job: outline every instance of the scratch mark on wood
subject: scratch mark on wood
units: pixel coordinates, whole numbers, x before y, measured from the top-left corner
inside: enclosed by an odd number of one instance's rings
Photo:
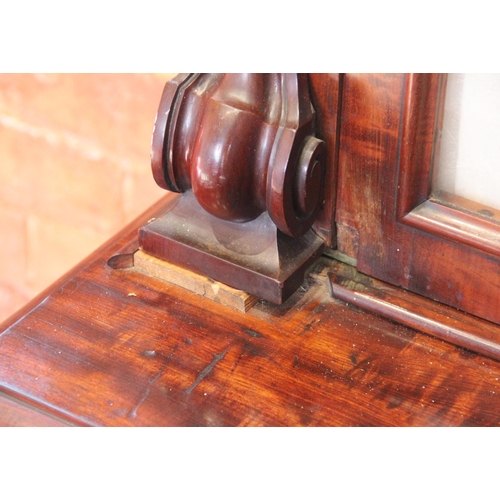
[[[77,286],[66,294],[70,296],[73,295],[84,282],[84,280],[81,280],[75,279],[66,283],[61,287],[59,291],[60,295],[64,295],[66,293],[66,289],[71,288],[72,284]]]
[[[245,328],[243,331],[252,337],[257,338],[262,338],[263,336],[261,333],[251,329]]]
[[[258,347],[254,346],[249,343],[245,343],[243,347],[243,355],[247,354],[253,357],[256,357],[269,358],[268,354],[262,349]]]
[[[185,392],[189,395],[198,385],[212,370],[218,362],[222,360],[228,351],[230,349],[228,348],[219,354],[214,354],[214,358],[212,362],[200,372],[198,376],[194,382]]]
[[[151,390],[152,385],[162,376],[165,371],[164,369],[157,374],[150,380],[148,381],[148,385],[143,395],[133,408],[129,411],[128,416],[134,420],[137,416],[137,412],[140,406],[142,405],[149,395]]]
[[[314,319],[304,327],[303,328],[299,335],[302,335],[308,332],[319,320],[315,319]]]
[[[344,378],[347,382],[351,386],[364,378],[368,376],[370,381],[376,380],[378,376],[378,369],[375,364],[375,358],[372,356],[370,356],[365,359],[361,361],[355,366],[349,370],[345,373]],[[353,361],[352,357],[350,361]]]

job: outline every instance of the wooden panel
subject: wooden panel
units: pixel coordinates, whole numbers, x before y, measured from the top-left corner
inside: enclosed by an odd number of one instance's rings
[[[337,244],[340,251],[357,260],[360,271],[401,286],[407,286],[410,277],[408,264],[411,253],[411,235],[406,228],[393,223],[397,191],[395,183],[398,163],[398,145],[401,111],[401,100],[406,84],[405,75],[391,74],[358,75],[346,74],[344,80],[339,165],[339,185],[336,218],[340,233],[348,237],[346,241],[339,237]],[[358,241],[356,245],[351,245],[351,238]],[[356,254],[351,253],[353,249],[357,250]]]
[[[474,247],[496,256],[500,256],[500,228],[498,217],[483,205],[446,193],[431,199],[431,175],[433,160],[440,146],[439,137],[441,133],[444,111],[444,94],[446,90],[447,75],[429,74],[410,74],[406,80],[406,92],[404,100],[403,123],[401,135],[401,149],[398,174],[397,220],[433,234]]]
[[[437,104],[441,81],[434,75],[345,75],[339,165],[339,195],[337,213],[339,250],[356,259],[358,269],[367,274],[450,305],[496,323],[500,323],[500,259],[496,256],[498,247],[498,233],[495,222],[459,211],[453,207],[438,206],[434,200],[427,202],[430,192],[430,174],[436,122],[440,121]]]
[[[125,233],[116,238],[16,317],[0,329],[0,386],[13,395],[52,414],[81,425],[108,426],[271,426],[498,425],[500,412],[500,363],[470,352],[331,298],[326,285],[327,272],[342,273],[341,265],[325,259],[299,291],[280,307],[261,301],[247,313],[236,311],[160,280],[135,272],[133,268],[113,269],[107,265],[108,259],[135,240],[138,228],[155,214],[148,213]]]

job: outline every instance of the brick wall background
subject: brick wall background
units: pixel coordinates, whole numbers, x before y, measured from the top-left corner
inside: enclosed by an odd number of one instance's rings
[[[0,74],[0,323],[109,238],[165,193],[155,183],[151,174],[149,154],[153,123],[164,85],[175,74],[20,74]]]

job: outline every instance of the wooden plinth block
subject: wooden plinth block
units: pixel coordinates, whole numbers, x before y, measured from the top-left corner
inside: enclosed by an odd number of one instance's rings
[[[307,269],[321,256],[325,243],[311,229],[299,239],[291,238],[278,230],[266,212],[253,221],[242,223],[234,223],[216,218],[201,208],[191,191],[187,191],[179,200],[173,209],[163,216],[153,220],[139,230],[139,247],[148,254],[198,274],[259,297],[272,303],[281,304],[291,296],[303,283]]]
[[[139,249],[134,255],[134,269],[138,271],[153,277],[158,278],[181,287],[208,298],[214,301],[243,312],[248,311],[259,299],[255,296],[249,294],[182,268],[147,254]]]

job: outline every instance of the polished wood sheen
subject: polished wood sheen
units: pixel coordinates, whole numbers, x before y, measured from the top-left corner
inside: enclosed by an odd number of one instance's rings
[[[208,213],[199,205],[192,192],[188,191],[179,199],[177,204],[165,216],[149,221],[139,232],[139,243],[142,250],[150,255],[166,261],[187,270],[278,304],[282,303],[302,285],[308,268],[320,257],[325,243],[311,230],[301,237],[296,239],[279,232],[267,213],[263,213],[258,219],[244,223],[236,223],[219,219]]]
[[[500,227],[494,218],[485,216],[485,210],[470,211],[470,203],[461,208],[455,203],[437,200],[431,196],[431,173],[433,153],[440,126],[440,97],[444,83],[440,75],[382,74],[346,74],[343,80],[342,116],[339,143],[339,180],[336,215],[338,233],[337,242],[339,250],[357,260],[357,267],[361,272],[493,322],[500,325],[500,260],[499,255]]]
[[[497,426],[500,422],[500,363],[332,298],[327,287],[327,273],[348,276],[350,267],[327,258],[321,260],[302,287],[281,307],[260,300],[247,314],[229,308],[176,286],[135,271],[133,267],[112,268],[107,261],[135,244],[138,228],[163,210],[158,204],[47,291],[0,327],[0,391],[32,412],[42,412],[68,424],[104,426]],[[10,420],[10,425],[24,425],[22,420]],[[46,425],[42,419],[29,425]]]
[[[311,99],[308,74],[243,73],[239,74],[181,74],[166,84],[161,100],[153,132],[152,155],[153,176],[160,187],[183,195],[176,206],[162,218],[149,223],[140,230],[139,241],[142,250],[150,255],[280,305],[302,285],[307,270],[321,253],[325,241],[333,244],[332,231],[334,197],[330,188],[325,199],[325,181],[334,182],[336,150],[333,146],[327,169],[325,142],[316,136],[315,113]],[[337,119],[336,112],[329,120],[324,112],[320,119],[326,137],[335,139],[337,134],[325,132]],[[315,95],[321,104],[325,100],[326,92],[315,77]],[[318,218],[319,237],[311,228]],[[331,90],[337,88],[331,81],[327,88]]]
[[[327,143],[325,162],[325,180],[324,199],[316,220],[313,225],[314,231],[324,240],[326,245],[333,248],[336,246],[336,230],[335,217],[338,159],[338,141],[340,126],[340,113],[342,93],[343,75],[339,74],[314,74],[309,74],[311,99],[316,113],[315,118],[316,136]]]
[[[500,422],[500,373],[498,327],[500,306],[499,258],[485,242],[494,240],[496,218],[471,203],[457,207],[454,200],[435,200],[430,196],[429,181],[435,135],[440,123],[439,102],[444,80],[436,75],[308,75],[309,97],[292,92],[296,110],[312,105],[317,115],[287,115],[295,125],[305,123],[305,138],[314,130],[316,139],[325,142],[324,171],[325,189],[319,209],[307,194],[319,187],[313,146],[306,141],[306,158],[293,182],[272,184],[277,178],[286,179],[287,151],[302,160],[292,138],[300,127],[289,129],[275,156],[284,170],[270,174],[270,194],[287,187],[294,210],[318,212],[313,227],[321,237],[307,266],[279,305],[261,299],[250,309],[238,310],[168,282],[139,266],[140,233],[180,207],[179,195],[168,195],[0,327],[0,424],[8,426],[51,425],[112,426],[498,426]],[[225,121],[218,136],[212,117],[239,116],[238,131],[265,137],[266,121],[277,109],[262,106],[262,88],[272,89],[272,77],[215,76],[202,79],[193,74],[179,76],[165,91],[153,139],[155,179],[175,192],[203,181],[192,164],[177,171],[169,160],[179,153],[174,144],[194,144],[211,160],[216,174],[217,145],[238,147],[230,163],[259,160],[239,136],[233,139]],[[229,212],[276,213],[283,208],[260,193],[255,206],[252,193],[248,207],[230,206]],[[187,257],[210,273],[216,262],[195,253]],[[249,236],[247,232],[231,239],[215,225],[212,233],[227,245]],[[288,75],[279,81],[295,91],[306,80]],[[215,91],[196,105],[202,81]],[[255,188],[254,182],[243,175],[242,200]],[[345,262],[319,255],[324,243],[339,249],[327,253]],[[188,113],[198,127],[188,131],[181,128]],[[251,234],[249,248],[255,249],[267,241]],[[208,142],[190,134],[208,126]],[[239,273],[237,264],[221,268],[229,276]],[[203,201],[214,210],[219,208],[210,193]],[[246,271],[242,282],[252,283],[257,275]],[[467,224],[474,226],[475,236],[462,235]],[[272,261],[286,268],[290,259]],[[166,242],[152,238],[159,248]]]
[[[159,186],[173,192],[193,191],[195,198],[204,210],[214,216],[227,221],[244,222],[253,220],[266,210],[279,229],[290,236],[299,237],[306,233],[316,219],[323,203],[325,159],[324,141],[314,136],[314,110],[310,100],[308,74],[231,73],[227,74],[181,74],[166,84],[159,107],[152,140],[152,168],[154,177]]]
[[[472,351],[491,357],[500,361],[500,327],[494,324],[456,310],[448,306],[427,300],[398,288],[357,273],[354,269],[345,266],[329,274],[329,279],[328,283],[332,296],[355,306],[434,336],[461,346]]]

